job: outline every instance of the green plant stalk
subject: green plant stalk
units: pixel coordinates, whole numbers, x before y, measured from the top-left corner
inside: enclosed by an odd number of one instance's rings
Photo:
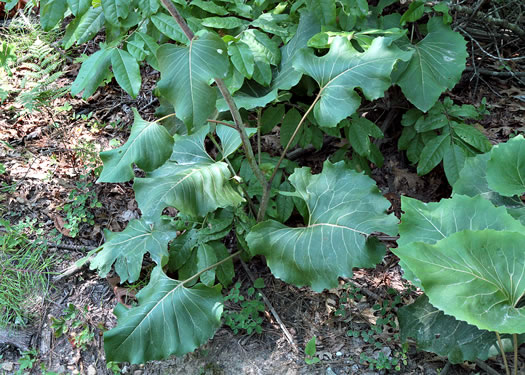
[[[301,128],[307,117],[321,97],[322,89],[318,94],[313,102],[303,116],[299,122],[295,130],[283,151],[276,165],[272,174],[267,183],[266,188],[263,192],[260,207],[257,218],[258,223],[263,220],[269,202],[271,187],[272,182],[276,175],[279,167],[285,157],[287,152],[296,136]]]
[[[202,274],[218,266],[235,257],[241,254],[243,250],[240,250],[236,252],[218,262],[213,264],[198,272],[192,276],[185,280],[180,283],[175,289],[197,278]]]
[[[514,375],[517,375],[518,373],[518,364],[518,349],[517,334],[513,334],[513,338],[514,356]]]
[[[495,332],[497,337],[498,345],[500,349],[504,364],[506,373],[506,375],[510,375],[510,371],[506,357],[503,345],[501,339],[501,338],[498,332]]]
[[[263,196],[268,195],[269,197],[269,185],[259,165],[258,165],[241,117],[240,113],[235,103],[231,94],[222,79],[215,78],[216,85],[227,103],[228,107],[241,138],[243,149],[248,160],[250,166],[259,182],[260,182],[263,188]],[[166,8],[170,14],[175,20],[186,36],[189,40],[191,42],[195,36],[187,24],[174,5],[170,0],[161,0],[162,3]]]

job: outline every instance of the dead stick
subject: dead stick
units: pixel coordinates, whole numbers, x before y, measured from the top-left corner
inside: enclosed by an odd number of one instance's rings
[[[259,294],[260,293],[265,303],[278,323],[281,329],[284,333],[287,339],[292,346],[295,352],[298,353],[299,351],[294,341],[292,336],[280,318],[280,317],[268,299],[263,292],[259,290]],[[255,277],[249,269],[245,262],[241,259],[241,263],[245,271],[249,277],[253,284],[255,281]]]

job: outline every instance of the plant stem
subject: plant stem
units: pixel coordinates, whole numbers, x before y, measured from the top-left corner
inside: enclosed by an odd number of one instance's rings
[[[256,121],[257,125],[257,146],[258,160],[258,164],[261,165],[261,117],[262,111],[259,106],[259,108],[257,108],[257,117]]]
[[[209,122],[224,125],[237,130],[237,128],[233,125],[227,122],[213,119],[208,119],[205,121]]]
[[[498,332],[496,332],[496,335],[499,347],[502,355],[505,368],[506,372],[506,375],[510,375],[510,371],[506,357],[503,345],[501,339],[501,338]]]
[[[209,266],[195,274],[189,278],[181,282],[177,288],[197,278],[202,274],[220,265],[242,253],[242,250],[240,250],[236,252],[216,263]]]
[[[250,166],[256,177],[263,188],[263,195],[269,195],[268,189],[269,189],[265,176],[257,163],[239,111],[235,103],[231,94],[222,79],[215,78],[216,85],[227,103],[228,107],[241,138],[243,149],[248,160]],[[162,4],[163,4],[182,30],[189,40],[191,42],[195,36],[187,24],[174,5],[170,0],[161,0]]]
[[[154,121],[153,122],[153,123],[157,123],[162,121],[166,119],[177,115],[174,113],[170,113],[172,114],[169,114],[158,119]]]
[[[517,375],[518,373],[518,347],[517,334],[513,334],[513,338],[514,356],[514,375]]]
[[[267,183],[267,189],[263,190],[263,194],[257,218],[257,222],[263,220],[269,201],[271,188],[271,185],[278,171],[280,165],[284,159],[288,150],[299,131],[305,121],[307,117],[321,97],[322,89],[313,102],[303,116],[299,122],[295,130],[283,151],[280,158],[275,166],[272,174]]]

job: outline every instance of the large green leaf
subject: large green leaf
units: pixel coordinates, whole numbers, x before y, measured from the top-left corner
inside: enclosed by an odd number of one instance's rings
[[[308,285],[317,291],[337,286],[337,276],[351,277],[353,267],[372,267],[379,262],[384,254],[384,247],[368,236],[375,231],[393,234],[397,232],[397,219],[392,215],[387,215],[386,211],[390,204],[380,193],[373,180],[346,167],[343,162],[332,164],[327,160],[321,174],[311,176],[309,167],[297,169],[289,178],[296,190],[293,195],[305,202],[310,215],[306,226],[293,228],[272,220],[265,221],[253,227],[247,238],[251,253],[265,256],[269,266],[275,276],[295,285]]]
[[[125,230],[118,233],[105,232],[106,242],[101,246],[101,250],[92,261],[90,267],[92,269],[98,269],[99,277],[105,277],[109,272],[113,264],[115,264],[115,271],[119,275],[121,282],[129,281],[134,283],[139,278],[144,255],[148,253],[155,262],[160,265],[163,259],[168,257],[168,243],[176,237],[176,230],[172,225],[170,220],[166,221],[162,220],[152,223],[147,222],[142,219],[130,221]]]
[[[490,159],[487,164],[487,176],[488,186],[493,190],[504,196],[521,195],[525,193],[525,139],[522,135],[518,135],[505,143],[499,144],[492,150]]]
[[[521,224],[508,214],[504,207],[496,207],[490,202],[480,196],[469,197],[456,194],[451,199],[443,199],[439,202],[425,203],[415,199],[403,196],[401,209],[404,213],[401,218],[399,229],[400,237],[397,242],[399,246],[404,246],[413,242],[424,242],[432,244],[457,232],[465,230],[479,230],[488,229],[514,231],[519,232],[525,229]]]
[[[155,218],[159,216],[165,207],[170,206],[177,208],[180,212],[193,217],[201,217],[220,207],[236,206],[244,200],[233,187],[229,180],[232,176],[225,162],[215,162],[207,153],[204,147],[204,140],[209,130],[209,126],[204,126],[192,135],[180,137],[175,141],[171,160],[144,178],[136,178],[134,186],[137,202],[144,216]]]
[[[116,307],[114,312],[118,319],[118,325],[104,334],[104,347],[108,361],[139,363],[166,358],[171,355],[181,355],[191,352],[211,338],[219,326],[223,308],[220,284],[212,288],[199,284],[189,288],[185,287],[182,282],[171,279],[164,274],[161,267],[157,266],[152,272],[149,284],[136,295],[140,305],[129,309],[120,304]]]
[[[397,314],[400,326],[401,338],[404,342],[409,337],[416,339],[418,349],[434,353],[440,356],[447,357],[451,363],[456,364],[466,361],[485,360],[489,357],[490,350],[497,345],[497,338],[495,333],[480,329],[463,321],[457,320],[453,317],[445,314],[430,304],[426,295],[422,295],[414,303],[400,308]],[[519,341],[524,341],[522,336]]]
[[[525,333],[525,307],[518,307],[518,303],[525,293],[525,235],[519,233],[486,229],[482,231],[464,231],[455,233],[433,245],[420,242],[416,242],[392,250],[402,260],[419,279],[432,305],[444,312],[479,328],[502,333]]]
[[[188,48],[169,44],[164,44],[158,48],[157,53],[162,78],[158,84],[161,93],[174,107],[178,118],[182,120],[189,129],[201,127],[215,109],[216,95],[216,90],[209,86],[210,80],[214,78],[223,78],[227,76],[229,67],[226,46],[222,40],[216,35],[211,33],[205,33],[193,39]]]
[[[116,48],[112,50],[111,59],[113,72],[118,83],[128,94],[134,98],[138,96],[141,86],[141,79],[140,68],[137,60],[126,51]]]
[[[84,43],[93,38],[101,29],[104,25],[105,21],[103,10],[100,6],[96,8],[89,8],[81,17],[77,17],[71,22],[67,26],[65,35],[62,42],[67,50],[69,48],[75,43],[79,45]]]
[[[76,78],[71,87],[71,91],[72,95],[77,95],[81,92],[83,92],[82,97],[86,99],[93,94],[102,83],[109,73],[109,68],[111,60],[111,50],[103,48],[90,56],[88,58],[82,65]]]
[[[116,149],[99,153],[104,164],[104,168],[97,182],[123,182],[128,181],[134,177],[132,164],[136,163],[138,167],[146,171],[152,171],[162,165],[171,155],[174,141],[166,129],[161,125],[155,122],[149,122],[142,119],[137,110],[133,107],[134,115],[134,121],[128,141],[122,146]]]
[[[68,6],[67,0],[40,0],[40,21],[42,26],[45,31],[48,31],[55,27],[59,21],[63,18]]]
[[[421,110],[425,112],[431,108],[446,89],[452,89],[459,80],[464,69],[467,55],[466,48],[466,42],[460,34],[451,30],[449,26],[444,24],[441,17],[434,17],[427,23],[428,31],[426,37],[417,44],[412,46],[405,37],[405,46],[415,51],[409,63],[402,63],[393,74],[393,81],[398,84],[409,101]]]
[[[375,38],[368,50],[363,53],[358,52],[346,38],[336,37],[327,54],[321,57],[317,57],[312,49],[304,49],[300,50],[293,65],[297,70],[314,78],[320,86],[320,99],[314,109],[314,115],[320,126],[335,127],[340,121],[353,114],[361,104],[361,97],[354,89],[359,88],[367,99],[373,100],[383,96],[390,85],[390,75],[395,63],[399,59],[408,60],[413,52],[405,52],[390,44],[388,40],[382,37]]]

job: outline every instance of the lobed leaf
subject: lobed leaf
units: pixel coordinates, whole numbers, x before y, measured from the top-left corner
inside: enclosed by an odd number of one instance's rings
[[[152,258],[159,266],[163,259],[168,257],[168,243],[177,236],[176,231],[169,220],[168,222],[161,220],[150,224],[143,219],[130,221],[125,230],[118,233],[112,233],[108,231],[105,233],[107,241],[101,246],[101,250],[91,262],[90,269],[98,269],[99,277],[105,277],[110,271],[113,264],[115,264],[115,271],[119,275],[121,282],[129,281],[130,283],[135,282],[139,278],[142,267],[143,257],[148,252]]]
[[[390,85],[390,75],[397,60],[408,60],[412,53],[402,51],[396,47],[390,45],[389,41],[382,37],[375,38],[367,52],[360,53],[352,47],[351,43],[346,38],[336,37],[330,48],[329,52],[325,56],[317,57],[312,49],[300,50],[293,65],[297,70],[312,77],[320,85],[320,99],[314,108],[314,114],[319,125],[327,127],[335,127],[340,121],[353,114],[361,104],[361,98],[354,88],[360,88],[364,96],[371,100],[381,97]]]
[[[452,89],[459,80],[464,69],[467,57],[466,42],[460,34],[451,30],[450,26],[444,24],[441,17],[434,17],[427,22],[428,32],[425,38],[415,45],[408,47],[415,51],[409,62],[401,64],[393,74],[393,82],[398,84],[409,101],[422,111],[426,112],[435,104],[441,94],[447,89]],[[408,39],[406,39],[406,46],[408,46]]]
[[[162,165],[171,155],[174,141],[166,129],[161,125],[155,122],[149,122],[142,119],[137,110],[133,107],[134,117],[134,121],[128,141],[122,146],[116,149],[99,153],[104,165],[104,168],[97,182],[123,182],[128,181],[134,177],[132,164],[136,163],[138,167],[146,171],[152,171]]]
[[[181,355],[191,352],[211,338],[219,327],[223,308],[220,284],[214,287],[207,287],[201,283],[189,288],[185,287],[181,281],[171,279],[164,274],[161,267],[157,266],[152,272],[149,284],[136,295],[140,305],[128,309],[120,304],[115,308],[114,312],[118,319],[118,326],[104,333],[104,347],[108,361],[139,363],[166,358],[171,355]]]
[[[236,206],[244,200],[230,183],[231,174],[226,163],[222,162],[215,162],[207,153],[204,147],[204,139],[209,130],[209,126],[204,126],[195,133],[191,135],[179,137],[174,144],[171,160],[144,178],[136,178],[134,185],[136,199],[141,210],[146,217],[156,218],[160,216],[164,208],[169,206],[177,208],[181,212],[192,217],[202,217],[220,207]]]
[[[216,96],[216,91],[208,85],[213,78],[223,78],[227,76],[229,68],[229,61],[227,57],[226,46],[222,40],[215,34],[206,32],[191,41],[189,47],[183,47],[170,44],[164,44],[158,48],[157,53],[161,75],[161,79],[158,84],[161,94],[174,106],[177,117],[183,121],[189,129],[196,129],[204,125],[206,120],[215,110]]]
[[[293,195],[305,203],[309,213],[308,224],[304,227],[292,228],[273,220],[268,220],[253,227],[246,239],[252,254],[264,255],[273,274],[287,282],[300,286],[309,285],[316,291],[337,286],[337,276],[351,277],[353,267],[372,267],[380,261],[385,251],[384,247],[368,235],[377,231],[393,234],[397,232],[396,217],[385,213],[390,204],[380,193],[373,180],[346,167],[343,162],[332,164],[327,160],[321,174],[311,176],[309,167],[297,169],[290,177],[290,181],[296,190]]]

